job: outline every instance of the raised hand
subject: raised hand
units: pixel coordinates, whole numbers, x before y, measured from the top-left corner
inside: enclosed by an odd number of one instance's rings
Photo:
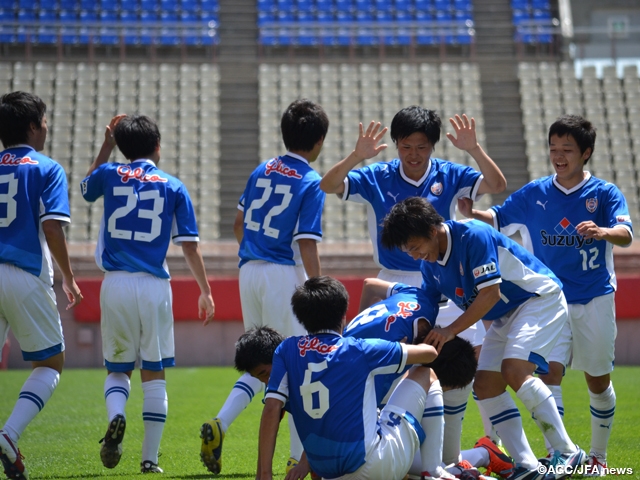
[[[378,153],[387,148],[387,144],[382,144],[378,145],[379,142],[386,133],[389,128],[385,127],[380,130],[381,126],[380,122],[371,121],[365,133],[362,122],[359,125],[359,136],[354,151],[358,158],[367,159],[375,157]]]
[[[475,127],[475,119],[472,117],[470,121],[466,114],[463,114],[462,117],[455,115],[455,118],[450,118],[449,120],[454,129],[456,136],[450,133],[446,133],[447,138],[449,139],[456,148],[467,151],[474,149],[478,146]]]

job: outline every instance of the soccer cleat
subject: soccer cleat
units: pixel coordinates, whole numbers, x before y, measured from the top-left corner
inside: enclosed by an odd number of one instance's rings
[[[489,475],[492,473],[496,474],[503,478],[508,478],[512,473],[514,471],[515,465],[512,459],[507,455],[491,440],[486,436],[479,439],[473,448],[482,448],[486,449],[489,455],[489,464],[485,473],[485,475]]]
[[[141,462],[141,473],[164,473],[162,469],[155,463],[151,462],[153,461],[146,460],[146,461]]]
[[[285,473],[287,473],[288,474],[291,470],[297,466],[299,462],[295,458],[291,457],[290,457],[287,462]]]
[[[437,467],[435,471],[432,473],[425,471],[421,473],[421,480],[455,480],[456,476],[448,472],[441,467]]]
[[[556,473],[551,476],[557,480],[569,477],[572,472],[579,466],[586,462],[587,458],[586,453],[577,446],[577,451],[572,453],[567,453],[563,454],[558,451],[556,451],[550,461],[549,468],[554,467]]]
[[[117,414],[110,422],[106,433],[103,439],[98,442],[102,444],[100,455],[103,465],[107,468],[115,468],[119,462],[122,455],[122,444],[126,426],[126,422],[125,417],[121,414]]]
[[[28,479],[28,473],[22,460],[24,458],[17,447],[17,446],[4,430],[0,430],[0,460],[3,464],[5,476],[10,479],[15,479],[19,480]]]
[[[606,457],[592,453],[591,452],[586,464],[589,467],[586,473],[583,474],[584,477],[601,477],[606,476],[607,468]]]
[[[202,440],[200,457],[202,462],[209,471],[218,475],[221,471],[221,460],[222,446],[225,434],[222,429],[220,420],[215,418],[202,425],[200,436]]]

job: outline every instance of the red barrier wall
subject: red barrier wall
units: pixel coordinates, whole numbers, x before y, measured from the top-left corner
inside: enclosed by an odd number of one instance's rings
[[[242,321],[238,282],[237,278],[210,278],[209,282],[216,307],[215,321]],[[198,319],[197,302],[199,294],[199,289],[194,279],[190,277],[174,277],[171,281],[173,296],[173,308],[175,321],[189,321]],[[620,276],[618,280],[618,290],[616,296],[617,320],[632,319],[640,319],[640,304],[635,297],[640,291],[640,276]],[[74,310],[74,318],[79,322],[98,322],[100,318],[99,294],[102,278],[80,278],[76,280],[85,299]],[[357,314],[360,300],[363,278],[357,277],[337,277],[346,287],[350,296],[347,318],[352,318]]]

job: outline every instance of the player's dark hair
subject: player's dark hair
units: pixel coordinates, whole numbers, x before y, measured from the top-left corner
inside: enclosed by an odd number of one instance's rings
[[[310,277],[304,284],[296,288],[291,300],[292,309],[298,320],[311,335],[322,330],[330,330],[341,332],[348,305],[349,298],[346,288],[340,281],[328,276]]]
[[[311,151],[318,142],[326,136],[329,126],[329,120],[327,114],[321,106],[307,99],[300,99],[291,103],[284,112],[281,119],[281,131],[284,144],[287,149],[291,151],[298,151],[307,152]]]
[[[435,111],[414,105],[402,109],[395,115],[391,123],[390,132],[391,138],[396,145],[402,140],[417,132],[424,133],[433,147],[439,142],[441,131],[441,120]]]
[[[142,115],[127,115],[121,119],[115,128],[114,136],[117,146],[124,156],[129,160],[135,160],[143,158],[147,158],[152,155],[160,144],[161,136],[157,124],[149,117]]]
[[[269,327],[265,326],[251,329],[241,335],[235,345],[235,358],[234,362],[236,370],[240,372],[248,372],[262,364],[267,365],[271,365],[274,352],[279,345],[284,341],[285,337],[275,330]]]
[[[563,137],[567,135],[571,136],[576,142],[582,155],[589,147],[591,150],[591,154],[583,163],[586,164],[593,154],[595,147],[596,131],[591,122],[579,115],[564,115],[557,118],[557,120],[550,126],[548,138],[550,144],[551,136],[555,135],[559,137]]]
[[[470,342],[457,336],[445,343],[442,348],[435,361],[424,366],[432,368],[436,374],[442,386],[452,389],[462,388],[469,384],[474,378],[477,368],[477,362],[474,349]]]
[[[28,136],[32,123],[40,131],[43,118],[46,112],[46,104],[37,96],[28,92],[17,91],[5,94],[0,97],[0,140],[5,148],[16,145],[28,143]]]
[[[437,212],[429,201],[421,197],[410,197],[392,206],[391,210],[382,221],[381,243],[386,249],[400,248],[404,247],[412,237],[420,237],[430,240],[434,232],[433,227],[439,226],[445,220]]]

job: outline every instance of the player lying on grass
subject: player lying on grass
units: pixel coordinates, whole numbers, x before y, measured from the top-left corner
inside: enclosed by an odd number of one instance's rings
[[[508,451],[516,461],[516,468],[509,480],[532,480],[546,477],[537,471],[540,465],[524,435],[520,413],[505,387],[510,386],[532,414],[541,431],[545,431],[555,451],[554,466],[578,466],[585,460],[585,453],[572,442],[566,431],[551,392],[542,381],[532,375],[536,369],[543,372],[548,371],[547,359],[567,320],[567,308],[560,280],[539,260],[521,246],[484,223],[473,220],[463,222],[445,221],[427,200],[419,197],[411,197],[395,205],[383,222],[382,241],[385,248],[400,248],[415,259],[422,260],[423,287],[434,302],[444,294],[463,309],[464,313],[448,327],[432,329],[425,340],[439,349],[461,331],[482,319],[493,321],[484,341],[474,382],[474,390]],[[560,474],[549,478],[565,478]]]
[[[464,387],[472,381],[476,371],[477,363],[472,345],[467,340],[457,337],[444,346],[435,362],[429,364],[436,376],[427,395],[427,402],[421,421],[426,437],[410,471],[424,479],[447,478],[451,479],[469,467],[483,467],[502,476],[508,476],[513,469],[513,461],[494,445],[487,445],[462,452],[463,461],[445,470],[442,461],[444,426],[445,421],[443,399],[443,391]],[[359,338],[377,338],[414,344],[422,343],[432,328],[437,314],[437,309],[423,290],[400,283],[394,283],[375,278],[367,278],[364,282],[360,308],[368,306],[345,327],[344,335]],[[379,408],[383,407],[402,374],[388,374],[375,376],[376,394]],[[370,305],[377,298],[384,299]]]

